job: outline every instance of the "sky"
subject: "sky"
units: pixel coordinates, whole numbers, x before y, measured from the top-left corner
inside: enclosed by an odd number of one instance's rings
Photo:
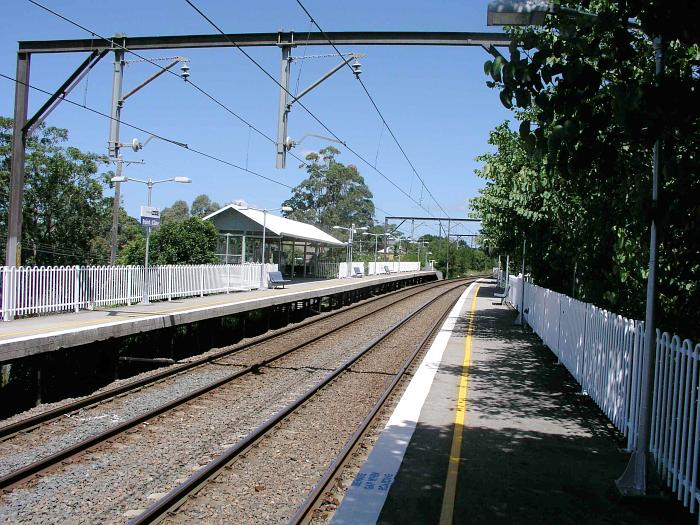
[[[465,217],[469,200],[485,182],[474,174],[477,156],[493,149],[487,144],[489,131],[512,115],[500,104],[497,91],[487,88],[482,64],[490,57],[481,47],[407,46],[340,47],[341,51],[367,54],[361,59],[364,83],[427,188],[450,217]],[[288,156],[286,170],[275,169],[275,145],[179,78],[166,73],[124,102],[121,120],[276,180],[281,185],[154,138],[138,153],[122,148],[123,159],[145,161],[125,168],[126,177],[157,180],[178,176],[190,177],[192,184],[161,183],[153,189],[153,205],[162,208],[181,198],[189,203],[202,192],[221,204],[241,199],[256,207],[275,208],[291,195],[291,189],[307,176],[297,159]],[[374,195],[377,221],[383,223],[385,215],[446,216],[419,181],[351,72],[345,67],[301,100],[339,138],[403,190],[410,198],[342,145],[308,136],[294,151],[299,157],[330,144],[341,150],[340,162],[356,165]],[[4,1],[0,37],[0,74],[15,77],[18,40],[89,39],[121,33],[131,36],[214,34],[216,30],[184,0],[121,1],[116,4],[92,0],[36,0],[87,29],[79,28],[25,0]],[[334,2],[315,0],[301,1],[324,31],[495,31],[486,27],[486,0],[420,2],[412,0]],[[191,81],[269,137],[276,137],[279,87],[236,48],[138,51],[150,59],[183,56],[189,58]],[[258,0],[254,2],[199,0],[193,2],[226,33],[293,31],[300,34],[317,30],[295,0]],[[102,154],[106,154],[110,120],[64,102],[48,118],[46,124],[68,129],[70,146]],[[107,55],[69,96],[70,101],[110,114],[113,54]],[[290,92],[299,92],[340,62],[331,46],[298,46],[291,53],[297,57],[332,55],[293,61],[290,78]],[[85,58],[86,54],[39,54],[32,56],[30,85],[53,92]],[[307,134],[330,135],[300,107],[294,107],[289,116],[289,135],[297,140]],[[127,53],[123,90],[124,94],[158,70],[155,66]],[[128,213],[138,217],[140,206],[146,204],[146,186],[130,182],[122,185],[123,204]],[[280,49],[269,47],[244,49],[276,79],[280,72]],[[0,115],[13,116],[14,83],[0,77]],[[134,137],[144,142],[149,134],[121,125],[120,142],[129,144]],[[29,101],[30,117],[43,103],[48,95],[31,90]],[[415,235],[437,232],[437,224],[415,221]],[[455,233],[476,233],[479,226],[467,223],[455,226]],[[401,229],[410,235],[410,225]]]

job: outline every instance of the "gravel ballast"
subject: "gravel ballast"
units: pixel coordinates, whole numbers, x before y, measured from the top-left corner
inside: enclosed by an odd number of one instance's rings
[[[69,522],[74,523],[123,522],[215,457],[225,448],[239,440],[297,396],[318,382],[360,347],[409,311],[413,311],[430,299],[441,294],[444,289],[437,288],[403,302],[396,306],[383,308],[379,313],[356,326],[342,330],[281,359],[271,366],[261,368],[257,374],[242,377],[175,410],[153,419],[81,456],[77,461],[49,472],[1,497],[0,518],[5,521],[43,523]],[[257,361],[258,357],[247,351],[219,360],[212,367],[219,373],[231,373],[231,368]],[[127,395],[120,402],[124,407],[139,406],[142,401]],[[3,456],[1,465],[9,464],[11,457],[15,462],[22,451]],[[83,422],[102,422],[110,417],[94,418]],[[319,328],[314,324],[313,333],[319,333]],[[112,410],[106,414],[123,414]],[[357,310],[347,315],[358,316]],[[186,385],[177,388],[190,388]]]

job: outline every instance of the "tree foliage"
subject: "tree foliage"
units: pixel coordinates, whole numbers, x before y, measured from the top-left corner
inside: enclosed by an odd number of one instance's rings
[[[221,207],[219,203],[211,200],[209,196],[205,194],[201,194],[193,200],[190,211],[191,216],[202,218],[220,209]]]
[[[190,210],[188,204],[183,200],[177,200],[169,207],[164,208],[161,212],[161,223],[166,224],[171,222],[182,223],[190,217]]]
[[[216,252],[218,232],[212,222],[204,221],[197,217],[190,217],[181,222],[171,221],[154,230],[151,235],[149,250],[149,263],[154,265],[177,264],[214,264],[219,262]],[[139,237],[129,242],[119,255],[119,264],[143,265],[145,256],[145,241],[143,237]]]
[[[23,211],[23,224],[21,244],[22,265],[35,265],[105,264],[109,257],[109,233],[111,226],[111,199],[103,196],[107,176],[98,176],[99,156],[66,145],[68,138],[67,130],[42,125],[28,138],[27,146]],[[0,117],[0,230],[4,234],[1,239],[3,259],[6,239],[9,193],[12,119]]]
[[[698,14],[698,2],[658,2],[598,0],[568,4],[600,14],[598,22],[561,15],[548,17],[545,28],[512,30],[509,58],[499,57],[484,64],[489,86],[499,89],[502,103],[513,110],[520,123],[517,134],[500,125],[490,137],[498,152],[480,157],[485,166],[478,172],[488,183],[473,206],[484,218],[486,241],[503,253],[519,254],[523,233],[527,236],[535,279],[570,295],[576,268],[577,292],[582,298],[626,315],[643,318],[648,255],[649,223],[653,212],[660,224],[659,273],[660,327],[688,336],[700,336],[694,316],[700,303],[700,186],[698,153],[700,148],[699,33],[691,12]],[[657,138],[663,141],[661,198],[659,210],[650,210],[652,145]],[[657,81],[651,39],[643,33],[662,36],[666,66],[666,76]],[[633,18],[640,19],[644,32],[628,29],[624,21]]]
[[[307,167],[308,177],[292,190],[292,196],[284,202],[282,206],[290,206],[294,211],[284,213],[286,217],[316,225],[327,230],[337,225],[348,227],[353,223],[357,226],[371,227],[373,223],[374,207],[371,192],[356,167],[352,165],[347,166],[336,161],[335,157],[340,153],[336,148],[328,146],[317,153],[307,155],[306,160],[310,161]]]

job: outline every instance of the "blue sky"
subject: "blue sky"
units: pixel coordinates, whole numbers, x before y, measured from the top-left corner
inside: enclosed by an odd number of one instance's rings
[[[511,115],[500,105],[497,92],[486,88],[482,64],[490,57],[480,48],[366,46],[340,49],[368,54],[362,61],[362,78],[406,152],[434,196],[453,218],[465,216],[468,198],[475,196],[483,181],[474,175],[475,157],[491,148],[486,143],[489,131]],[[250,169],[294,187],[306,176],[296,160],[289,156],[286,170],[275,170],[275,147],[178,78],[166,74],[126,101],[121,119]],[[192,178],[191,185],[163,184],[154,188],[153,205],[161,207],[205,193],[222,204],[239,198],[259,207],[276,207],[291,194],[289,189],[154,139],[140,153],[123,150],[124,159],[144,160],[146,164],[127,167],[126,176],[159,179],[180,175]],[[378,159],[378,168],[417,200],[421,199],[420,183],[388,133],[355,78],[344,68],[302,100],[329,128],[368,160]],[[372,1],[336,2],[305,0],[304,4],[325,31],[363,30],[486,31],[486,0],[426,2],[408,1]],[[276,136],[278,87],[235,48],[179,51],[190,59],[191,79],[269,136]],[[214,33],[214,29],[183,0],[122,1],[116,4],[91,0],[37,0],[104,37],[120,32],[132,36]],[[254,2],[200,1],[195,3],[227,33],[290,31],[303,33],[312,29],[309,19],[294,0],[259,0]],[[0,33],[0,72],[14,77],[17,41],[88,38],[92,35],[23,0],[13,0],[3,5],[3,29]],[[110,121],[64,102],[47,120],[48,124],[69,129],[71,146],[105,154]],[[386,214],[423,216],[428,214],[339,144],[341,162],[357,165],[373,193],[379,222]],[[32,56],[31,84],[49,91],[54,91],[85,57],[81,54],[48,54]],[[112,60],[108,54],[69,98],[109,114]],[[293,62],[290,84],[293,93],[311,83],[339,61],[332,57]],[[302,108],[296,106],[290,114],[289,135],[297,139],[308,133],[328,135]],[[121,186],[125,209],[134,216],[146,199],[146,187],[129,182]],[[125,70],[124,93],[157,71],[150,63],[132,63]],[[246,49],[272,75],[278,77],[280,52],[275,48]],[[13,115],[14,84],[0,77],[0,115]],[[295,48],[295,56],[333,53],[332,47]],[[145,140],[144,134],[122,125],[120,141]],[[307,137],[297,153],[324,147],[327,142]],[[30,92],[30,115],[45,101],[45,94]],[[425,191],[421,202],[432,214],[443,215]],[[175,55],[172,51],[141,52],[149,58]],[[466,233],[476,230],[473,224],[457,230]],[[420,227],[415,233],[435,233],[430,228]]]

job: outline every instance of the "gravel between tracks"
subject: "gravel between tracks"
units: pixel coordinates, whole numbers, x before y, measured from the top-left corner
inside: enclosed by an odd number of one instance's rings
[[[286,523],[333,460],[414,349],[415,345],[463,290],[462,288],[443,297],[431,310],[420,314],[398,333],[390,337],[352,367],[352,372],[344,374],[283,422],[280,426],[227,469],[223,469],[213,482],[206,485],[194,496],[185,501],[174,516],[166,517],[164,524],[198,523]]]
[[[264,342],[217,361],[218,364],[206,364],[180,374],[143,387],[139,390],[102,403],[84,408],[24,433],[19,434],[0,443],[0,476],[5,475],[21,467],[49,456],[62,449],[105,431],[118,424],[143,414],[161,405],[200,388],[213,383],[233,373],[242,366],[247,366],[280,353],[280,343],[268,343]],[[314,323],[313,335],[323,332],[329,327],[359,316],[373,309],[390,304],[398,296],[392,295],[333,316],[325,316]],[[289,348],[309,339],[309,330],[303,328],[284,335],[284,346]],[[156,373],[161,370],[155,370],[130,379],[116,382],[100,391]],[[234,348],[257,341],[259,337],[248,339],[226,348]],[[43,411],[33,410],[24,414],[24,418]],[[223,350],[216,348],[202,356],[212,355]],[[412,293],[410,289],[399,293],[399,297]],[[4,423],[15,421],[22,418],[16,416]],[[74,400],[67,400],[51,406],[58,406]]]
[[[343,331],[312,345],[303,351],[286,357],[272,367],[262,368],[259,375],[248,376],[193,402],[140,426],[138,430],[113,439],[111,444],[105,444],[72,463],[3,496],[0,502],[0,520],[17,522],[52,523],[64,521],[73,523],[124,522],[130,511],[142,509],[160,494],[169,490],[177,483],[241,438],[291,400],[326,375],[328,370],[348,358],[354,349],[378,334],[381,330],[412,309],[441,293],[439,288],[403,302],[400,307],[387,308],[348,337]],[[233,356],[221,362],[237,360],[242,356]]]

